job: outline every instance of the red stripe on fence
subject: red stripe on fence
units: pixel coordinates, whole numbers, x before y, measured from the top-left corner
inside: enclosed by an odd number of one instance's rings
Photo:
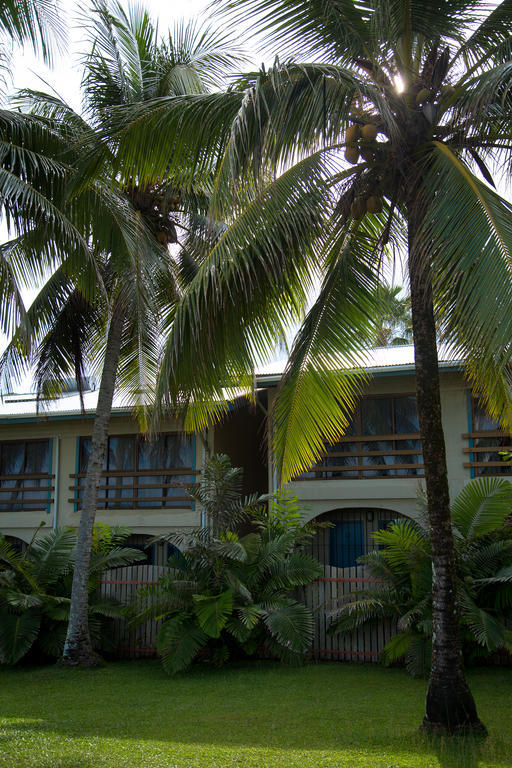
[[[311,649],[310,653],[314,654],[317,653],[321,653],[339,655],[349,655],[372,656],[380,656],[380,652],[376,651],[367,651],[347,650],[325,649]]]
[[[155,647],[154,649],[150,648],[142,648],[134,647],[136,648],[124,647],[117,647],[116,650],[119,651],[124,651],[132,653],[135,652],[150,653],[154,653],[154,654],[158,653],[157,649]]]
[[[125,580],[101,580],[100,583],[103,584],[110,584],[133,585],[156,585],[159,583],[156,581],[147,581]]]
[[[382,583],[380,579],[375,579],[359,577],[318,577],[315,581],[324,583],[325,582],[350,583]]]
[[[314,581],[324,583],[382,583],[383,580],[360,577],[319,577]],[[154,581],[120,580],[101,580],[100,583],[103,584],[137,585],[156,585],[160,582]]]

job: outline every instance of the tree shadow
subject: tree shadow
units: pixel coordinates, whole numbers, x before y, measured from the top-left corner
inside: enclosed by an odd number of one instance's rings
[[[454,735],[450,737],[432,734],[426,737],[429,745],[432,751],[438,759],[440,768],[479,768],[482,755],[482,749],[487,736],[475,734],[464,734]]]

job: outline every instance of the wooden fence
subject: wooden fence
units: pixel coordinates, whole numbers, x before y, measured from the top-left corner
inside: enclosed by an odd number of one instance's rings
[[[156,584],[165,567],[152,565],[134,565],[106,571],[101,582],[100,591],[102,596],[114,597],[125,605],[129,605],[136,597],[140,605],[148,604],[146,600],[138,596],[139,590],[145,586]],[[156,655],[156,636],[161,622],[150,621],[136,627],[131,628],[126,620],[115,620],[113,624],[113,633],[112,642],[117,656],[127,658],[138,658]]]
[[[348,636],[330,635],[326,632],[333,613],[344,598],[356,590],[369,587],[377,582],[365,577],[363,566],[341,569],[324,566],[324,575],[303,590],[296,596],[307,604],[314,616],[314,638],[311,653],[313,658],[321,659],[374,662],[378,660],[380,653],[393,634],[393,628],[390,622],[362,629]],[[114,597],[127,605],[134,600],[141,587],[156,583],[161,573],[165,570],[165,566],[135,565],[106,572],[101,583],[101,594]],[[138,658],[156,655],[156,636],[159,626],[159,622],[151,621],[134,628],[129,628],[126,621],[115,621],[113,641],[118,656],[128,658]]]
[[[334,614],[341,604],[353,592],[375,586],[379,581],[366,577],[364,566],[356,566],[348,568],[337,568],[326,565],[322,576],[303,589],[300,596],[313,613],[314,621],[314,637],[311,653],[314,658],[321,659],[373,662],[378,661],[383,648],[397,630],[391,621],[384,621],[360,629],[353,633],[345,635],[329,635],[328,629]]]

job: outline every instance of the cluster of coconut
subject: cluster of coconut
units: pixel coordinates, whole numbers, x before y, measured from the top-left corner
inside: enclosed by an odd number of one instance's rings
[[[359,220],[363,218],[366,213],[371,213],[373,214],[381,212],[383,207],[383,201],[381,196],[374,194],[367,195],[360,195],[355,197],[352,203],[350,211],[352,218]]]
[[[379,131],[374,123],[369,123],[362,126],[355,124],[348,126],[346,130],[345,141],[346,145],[345,154],[345,158],[349,163],[354,164],[358,162],[360,154],[364,158],[368,153],[368,149],[372,149],[368,142],[374,143]]]
[[[345,155],[345,159],[350,163],[355,165],[358,161],[360,156],[369,162],[375,158],[376,140],[379,131],[374,123],[368,123],[361,126],[357,124],[350,125],[346,131],[345,140],[346,144]],[[374,192],[366,195],[360,195],[355,198],[351,206],[351,216],[355,219],[359,220],[367,213],[378,213],[382,211],[383,205],[382,197]]]

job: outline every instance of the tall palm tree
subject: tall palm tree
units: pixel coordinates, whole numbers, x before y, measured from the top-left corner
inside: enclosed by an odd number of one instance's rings
[[[200,138],[223,148],[210,212],[229,223],[213,244],[177,313],[162,365],[158,394],[163,404],[188,403],[188,425],[198,428],[222,413],[226,389],[248,382],[250,368],[273,351],[275,336],[286,322],[302,316],[315,275],[321,274],[321,288],[296,337],[273,412],[273,452],[283,483],[312,464],[328,442],[342,434],[364,386],[364,355],[375,339],[375,296],[383,254],[401,248],[407,252],[415,351],[418,411],[422,436],[433,558],[434,640],[424,728],[482,728],[463,672],[457,634],[453,549],[436,346],[436,320],[443,329],[443,337],[466,362],[466,374],[493,414],[512,427],[511,367],[512,301],[512,206],[495,191],[491,171],[496,162],[509,169],[511,147],[512,1],[504,0],[493,9],[480,0],[439,0],[429,3],[400,0],[325,0],[305,3],[298,0],[218,0],[233,24],[249,20],[283,56],[302,56],[308,63],[288,62],[246,77],[242,95],[234,88],[223,98],[155,102],[142,129],[140,111],[118,132],[122,173],[128,174],[142,145],[147,178],[158,172],[173,129],[186,121],[183,156],[191,156]]]
[[[141,409],[146,407],[154,389],[160,339],[173,313],[179,290],[180,259],[174,257],[167,246],[178,243],[177,227],[185,229],[191,242],[207,197],[207,187],[195,183],[186,168],[179,181],[167,174],[149,184],[140,184],[136,174],[120,186],[116,172],[116,143],[104,141],[103,134],[117,108],[159,97],[203,93],[233,56],[223,50],[223,38],[189,24],[177,25],[173,35],[162,41],[146,10],[134,5],[126,13],[118,3],[96,0],[88,26],[92,47],[84,62],[84,116],[79,115],[57,97],[37,92],[24,92],[21,103],[31,106],[28,122],[53,135],[65,146],[66,186],[57,203],[87,246],[87,257],[79,260],[69,250],[43,287],[5,354],[3,363],[15,373],[36,358],[39,389],[55,394],[63,378],[74,374],[80,382],[87,358],[100,363],[101,377],[79,528],[68,633],[63,655],[63,664],[96,665],[88,632],[87,589],[92,533],[115,384],[132,391]],[[25,228],[13,247],[27,257],[26,238],[48,238],[48,232]],[[11,204],[19,229],[28,219],[18,211],[15,198]],[[184,243],[182,271],[190,271],[190,255]],[[34,169],[22,167],[29,180],[33,183]],[[47,191],[47,198],[53,202],[53,190]]]

